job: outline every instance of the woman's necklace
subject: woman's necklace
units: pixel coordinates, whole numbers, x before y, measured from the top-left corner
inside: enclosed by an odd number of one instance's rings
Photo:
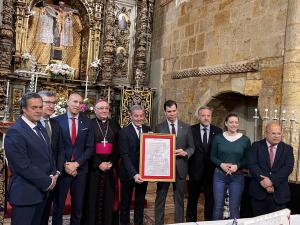
[[[103,141],[100,142],[103,143],[105,148],[106,144],[107,143],[109,142],[106,141],[106,137],[108,132],[109,125],[107,120],[107,127],[105,133],[106,134],[104,134],[100,125],[98,121],[98,119],[96,119],[96,121],[98,125],[99,129],[101,133],[104,138],[103,137]]]

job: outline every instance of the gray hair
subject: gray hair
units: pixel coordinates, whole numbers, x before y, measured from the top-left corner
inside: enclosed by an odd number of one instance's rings
[[[140,105],[133,105],[130,109],[131,114],[133,114],[133,112],[137,110],[141,110],[145,112],[144,108]]]
[[[202,110],[206,109],[212,112],[213,112],[212,108],[208,107],[210,106],[204,105],[203,106],[199,106],[196,111],[195,114],[195,115],[198,119],[200,110]]]
[[[41,90],[43,91],[39,91],[38,94],[42,97],[56,97],[56,96],[53,92],[46,90]]]

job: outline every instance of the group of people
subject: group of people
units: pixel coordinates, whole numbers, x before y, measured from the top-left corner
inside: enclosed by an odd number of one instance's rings
[[[52,225],[62,225],[62,219],[68,192],[71,196],[71,225],[110,225],[115,224],[130,225],[130,209],[134,192],[134,225],[143,225],[145,198],[148,183],[144,181],[139,173],[140,147],[140,135],[151,131],[150,127],[145,125],[145,112],[142,106],[134,105],[131,109],[131,123],[121,129],[118,124],[109,118],[109,104],[104,100],[97,100],[94,110],[96,118],[92,120],[79,113],[83,98],[77,93],[69,95],[66,114],[51,118],[56,101],[56,96],[47,90],[36,93],[26,93],[20,101],[22,115],[8,131],[5,138],[4,147],[12,174],[8,189],[8,200],[13,208],[11,220],[13,225],[47,225],[52,210]],[[154,133],[174,134],[176,138],[176,180],[172,183],[174,195],[175,223],[185,222],[184,205],[185,184],[187,179],[188,199],[186,211],[186,221],[190,222],[197,221],[197,206],[200,192],[204,192],[205,199],[204,214],[205,220],[216,220],[223,219],[224,200],[227,189],[229,193],[229,204],[230,218],[240,218],[239,209],[244,186],[244,173],[249,170],[251,175],[250,192],[254,215],[260,215],[284,208],[290,199],[288,183],[288,176],[292,172],[294,160],[292,147],[281,141],[281,126],[275,122],[270,122],[266,127],[266,138],[251,145],[249,138],[238,131],[239,119],[238,114],[230,113],[224,118],[225,131],[211,124],[212,110],[206,106],[200,107],[197,111],[199,122],[191,127],[177,118],[177,102],[168,99],[164,104],[165,121],[155,126]],[[170,182],[157,182],[155,205],[155,225],[164,225],[165,205]]]

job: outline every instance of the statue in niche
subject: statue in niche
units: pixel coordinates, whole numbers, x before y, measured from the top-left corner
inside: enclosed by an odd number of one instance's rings
[[[32,16],[30,17],[29,24],[27,44],[27,48],[31,54],[36,57],[38,66],[42,67],[48,64],[52,60],[59,60],[71,66],[75,71],[73,79],[77,79],[79,74],[78,75],[80,60],[80,48],[82,25],[78,13],[78,11],[66,5],[64,1],[55,2],[50,0],[45,0],[37,3],[32,10]]]
[[[124,7],[122,7],[121,12],[118,16],[118,26],[121,31],[122,31],[126,30],[129,25],[130,21],[128,15],[126,13],[126,8]]]
[[[121,65],[125,62],[125,58],[126,54],[124,47],[118,47],[116,51],[116,57],[115,61],[117,65]]]

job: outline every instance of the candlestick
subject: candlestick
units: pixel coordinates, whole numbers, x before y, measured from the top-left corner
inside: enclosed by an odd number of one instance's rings
[[[266,120],[270,119],[269,118],[268,113],[268,109],[266,107],[265,111],[265,115],[263,119]]]
[[[281,119],[281,121],[285,121],[286,119],[285,120],[285,115],[286,111],[284,110],[282,110]]]
[[[108,105],[110,102],[110,85],[108,88]]]
[[[6,97],[10,96],[9,95],[9,92],[10,82],[11,81],[7,80],[7,84],[6,93]]]
[[[274,111],[274,115],[273,120],[277,120],[278,119],[277,116],[277,112],[278,112],[276,108]]]
[[[85,100],[87,98],[87,94],[88,82],[88,73],[86,76],[85,90]]]
[[[294,110],[290,112],[292,113],[290,121],[295,121],[295,111]]]

